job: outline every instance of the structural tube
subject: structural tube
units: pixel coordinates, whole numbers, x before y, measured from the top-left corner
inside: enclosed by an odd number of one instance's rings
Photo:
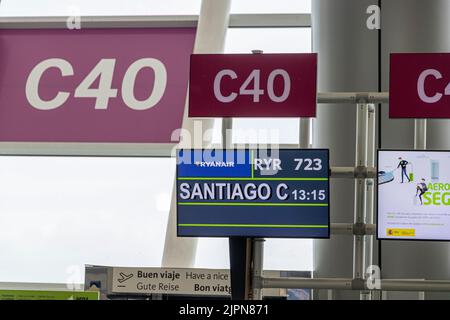
[[[228,28],[231,0],[203,0],[198,24],[194,50],[194,53],[223,53],[225,44],[226,33]],[[176,183],[174,183],[171,205],[167,227],[165,243],[162,264],[163,267],[194,267],[197,245],[197,238],[177,238],[176,233],[177,228],[176,223]],[[182,137],[181,147],[185,148],[194,147],[207,147],[212,141],[203,141],[203,133],[214,126],[214,120],[193,120],[188,118],[188,107],[186,102],[185,112],[183,119],[183,128],[189,137]],[[199,126],[201,130],[194,130]]]

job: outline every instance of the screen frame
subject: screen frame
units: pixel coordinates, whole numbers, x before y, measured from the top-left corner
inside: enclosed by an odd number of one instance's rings
[[[197,236],[189,235],[184,235],[180,236],[179,233],[178,223],[179,219],[178,191],[178,155],[180,150],[195,150],[193,151],[201,150],[203,154],[204,150],[223,150],[227,151],[234,150],[258,150],[261,148],[250,148],[246,147],[241,149],[237,148],[223,149],[225,148],[181,148],[177,149],[175,157],[176,159],[175,186],[176,208],[176,234],[178,238],[256,238],[279,239],[303,239],[307,240],[322,239],[331,239],[331,217],[330,213],[331,199],[331,194],[330,183],[331,177],[330,154],[330,150],[326,148],[278,148],[278,150],[297,151],[326,151],[328,159],[328,178],[327,182],[328,186],[328,202],[327,211],[328,221],[327,236],[321,237],[312,237],[286,236],[282,237],[278,236],[249,236],[241,235],[239,236],[235,235],[231,236],[223,235]]]

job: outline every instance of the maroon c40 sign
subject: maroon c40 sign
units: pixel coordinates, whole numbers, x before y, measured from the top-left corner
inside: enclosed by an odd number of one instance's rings
[[[450,118],[450,53],[410,54],[406,53],[400,54],[391,54],[390,67],[390,118]]]
[[[191,56],[190,75],[189,110],[189,117],[316,117],[316,110],[317,54],[195,54]]]

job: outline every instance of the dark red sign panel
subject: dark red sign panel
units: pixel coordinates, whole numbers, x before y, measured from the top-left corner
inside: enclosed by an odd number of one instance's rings
[[[317,54],[191,54],[189,105],[189,117],[315,117],[316,111]]]
[[[390,65],[390,118],[450,118],[450,53],[411,54],[407,53],[400,54],[391,54]]]

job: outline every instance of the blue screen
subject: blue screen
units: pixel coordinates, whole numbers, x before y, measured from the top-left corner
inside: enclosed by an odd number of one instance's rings
[[[290,238],[329,238],[329,150],[308,149],[240,150],[178,150],[177,159],[177,220],[178,236],[213,237],[229,237],[234,236]]]

